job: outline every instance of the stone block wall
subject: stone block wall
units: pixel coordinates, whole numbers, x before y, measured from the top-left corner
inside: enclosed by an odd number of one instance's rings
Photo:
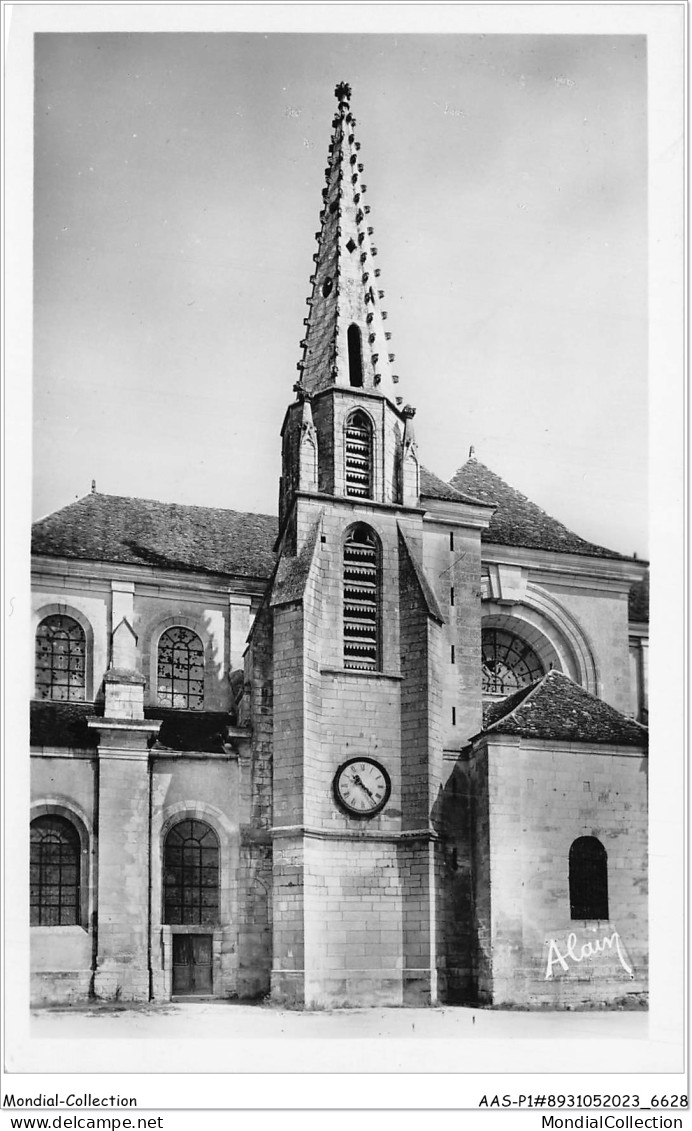
[[[477,977],[479,998],[489,995],[494,1004],[508,1003],[559,1007],[611,1003],[647,992],[647,820],[646,757],[637,749],[497,738],[479,744],[474,753],[476,808],[475,844],[478,935]],[[570,918],[569,879],[569,848],[580,836],[596,836],[606,849],[608,861],[609,921],[578,922]],[[565,964],[548,958],[557,951],[567,956]]]
[[[305,842],[304,903],[305,945],[305,1004],[328,1006],[430,1004],[435,972],[432,961],[430,860],[428,841],[307,837]]]

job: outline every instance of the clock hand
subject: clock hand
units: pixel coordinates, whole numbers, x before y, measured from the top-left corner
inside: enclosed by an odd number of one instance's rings
[[[359,775],[355,774],[353,776],[354,783],[360,786],[368,795],[372,801],[376,801],[374,795],[361,779]]]

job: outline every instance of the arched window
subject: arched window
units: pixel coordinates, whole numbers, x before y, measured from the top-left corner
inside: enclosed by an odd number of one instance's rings
[[[36,818],[31,824],[30,847],[30,921],[32,926],[53,926],[76,925],[80,924],[80,862],[81,850],[79,834],[69,820],[57,815],[46,815]]]
[[[350,385],[354,387],[363,387],[363,372],[361,338],[361,332],[359,328],[356,324],[351,324],[348,329],[347,334],[348,359],[349,363],[349,377]]]
[[[608,897],[607,851],[596,837],[585,836],[575,840],[569,849],[569,876],[570,910],[571,918],[577,920],[596,919],[605,920],[609,919]]]
[[[362,410],[357,410],[348,417],[345,427],[345,477],[346,495],[364,498],[372,498],[372,454],[373,448],[372,425],[368,416]]]
[[[192,819],[185,819],[172,826],[166,838],[164,856],[164,922],[168,924],[189,925],[215,925],[219,920],[219,848],[217,836],[211,827],[204,822]]]
[[[157,675],[157,697],[159,705],[186,710],[202,710],[204,702],[204,647],[200,638],[191,630],[179,625],[164,632],[159,641]]]
[[[508,695],[540,678],[544,673],[543,666],[532,648],[518,636],[504,629],[486,628],[482,630],[482,690],[484,694],[493,694]]]
[[[36,635],[36,698],[63,701],[84,701],[86,693],[86,642],[84,630],[72,617],[60,614],[53,614],[40,621]]]
[[[344,544],[344,668],[375,671],[381,669],[380,650],[380,610],[381,600],[380,555],[379,542],[374,532],[367,525],[359,524],[349,529]]]

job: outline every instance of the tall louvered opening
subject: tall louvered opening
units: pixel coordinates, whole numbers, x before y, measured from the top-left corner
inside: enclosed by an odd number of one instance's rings
[[[350,415],[345,428],[345,467],[346,495],[365,498],[372,498],[372,428],[368,418],[361,410]]]
[[[379,647],[379,615],[380,593],[378,542],[375,533],[363,524],[350,529],[344,544],[344,668],[376,672],[380,668]]]

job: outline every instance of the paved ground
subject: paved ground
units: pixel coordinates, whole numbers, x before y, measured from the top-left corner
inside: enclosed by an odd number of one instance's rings
[[[36,1010],[32,1014],[32,1036],[69,1038],[114,1037],[120,1036],[166,1038],[183,1035],[187,1038],[268,1039],[287,1037],[296,1039],[353,1038],[476,1039],[509,1037],[531,1039],[549,1039],[553,1036],[570,1039],[593,1038],[620,1040],[640,1040],[647,1037],[648,1013],[637,1011],[530,1012],[471,1009],[467,1007],[346,1009],[329,1011],[293,1011],[264,1006],[215,1001],[174,1003],[136,1008],[116,1007],[61,1008]]]
[[[679,1071],[680,1039],[671,1029],[652,1028],[647,1012],[531,1012],[482,1010],[460,1007],[421,1009],[351,1009],[332,1011],[296,1012],[267,1007],[220,1002],[188,1002],[137,1008],[35,1010],[20,1055],[27,1071],[73,1071],[78,1057],[81,1070],[139,1072],[179,1071],[236,1072],[409,1072],[578,1072],[619,1071],[634,1072]]]

